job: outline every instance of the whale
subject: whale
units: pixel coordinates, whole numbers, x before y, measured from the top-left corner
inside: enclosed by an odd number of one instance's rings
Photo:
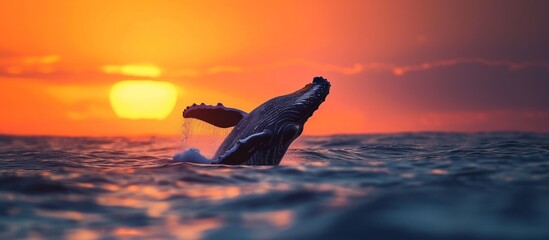
[[[213,157],[209,159],[201,155],[199,150],[192,148],[188,150],[174,155],[173,159],[177,161],[208,164],[239,165],[279,165],[290,145],[302,134],[305,124],[308,120],[324,101],[329,93],[331,85],[329,81],[322,77],[314,77],[311,83],[307,84],[302,88],[292,93],[272,98],[254,109],[248,113],[237,108],[226,107],[221,102],[216,105],[194,104],[185,108],[182,113],[183,118],[200,120],[220,128],[227,128],[234,127],[218,148]]]

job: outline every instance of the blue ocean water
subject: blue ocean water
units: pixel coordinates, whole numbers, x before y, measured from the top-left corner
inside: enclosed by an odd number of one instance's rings
[[[0,136],[0,239],[549,239],[549,134],[501,132],[468,134],[454,133],[422,133],[301,137],[292,146],[279,166],[220,166],[173,162],[171,156],[182,149],[177,138],[81,138]]]

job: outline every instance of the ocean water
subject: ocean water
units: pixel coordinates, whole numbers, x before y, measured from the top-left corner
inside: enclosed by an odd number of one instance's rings
[[[182,150],[179,138],[80,138],[0,136],[0,239],[549,239],[549,134],[501,132],[468,134],[454,133],[423,133],[302,137],[293,144],[279,166],[224,166],[191,164],[171,161],[172,155]]]

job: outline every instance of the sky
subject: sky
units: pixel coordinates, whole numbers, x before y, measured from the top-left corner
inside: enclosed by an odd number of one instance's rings
[[[0,134],[91,136],[136,135],[172,135],[180,133],[182,123],[181,110],[194,103],[222,104],[249,111],[270,98],[295,91],[311,81],[314,76],[323,76],[332,83],[331,92],[326,101],[306,124],[304,134],[311,135],[424,131],[522,131],[549,132],[549,116],[549,3],[542,1],[250,1],[0,1],[0,108],[3,112],[0,121]],[[173,110],[163,119],[131,119],[118,115],[113,108],[110,91],[115,84],[126,80],[159,81],[175,87],[177,96]]]

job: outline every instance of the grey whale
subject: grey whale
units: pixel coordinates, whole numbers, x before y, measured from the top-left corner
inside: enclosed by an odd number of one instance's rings
[[[195,118],[221,128],[234,127],[222,143],[211,160],[204,157],[195,149],[191,149],[185,152],[174,155],[174,160],[188,162],[233,165],[278,165],[292,142],[301,135],[306,122],[326,99],[331,86],[329,82],[323,77],[315,77],[312,82],[292,93],[276,97],[269,100],[248,113],[238,109],[225,107],[220,103],[215,106],[202,104],[194,104],[186,108],[182,114],[184,118]]]

